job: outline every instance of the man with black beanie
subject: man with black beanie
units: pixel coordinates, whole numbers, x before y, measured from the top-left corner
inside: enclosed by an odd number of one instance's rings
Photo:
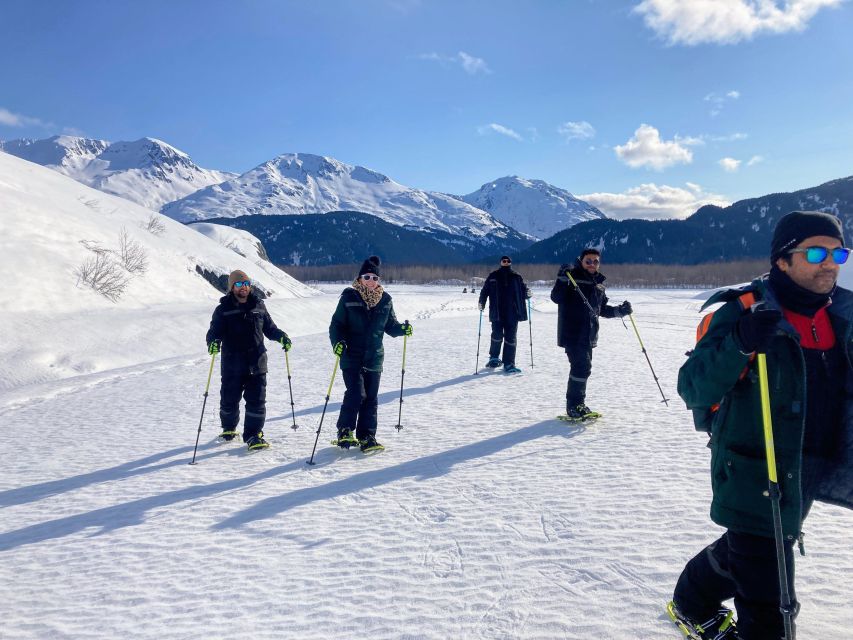
[[[485,367],[496,368],[503,365],[505,373],[518,373],[522,372],[515,364],[517,341],[517,329],[519,321],[528,321],[526,300],[532,295],[520,274],[511,268],[512,259],[505,255],[500,258],[500,268],[490,273],[486,279],[479,295],[479,310],[484,310],[486,301],[489,300],[489,319],[492,326],[489,359]],[[503,361],[499,356],[503,345]]]
[[[780,640],[784,635],[772,507],[768,492],[768,467],[762,423],[762,410],[755,352],[766,353],[777,476],[781,495],[780,508],[785,560],[794,616],[799,607],[793,588],[793,542],[798,541],[803,554],[802,524],[815,499],[853,509],[853,378],[850,374],[853,352],[853,293],[836,285],[839,270],[849,257],[839,219],[826,213],[794,211],[782,217],[776,225],[771,244],[771,271],[741,289],[717,292],[704,304],[725,303],[707,319],[707,330],[679,371],[678,390],[689,408],[709,415],[713,498],[710,516],[727,531],[687,563],[679,578],[668,610],[675,623],[702,638],[754,640]],[[733,613],[721,604],[732,597],[737,613],[736,628]]]

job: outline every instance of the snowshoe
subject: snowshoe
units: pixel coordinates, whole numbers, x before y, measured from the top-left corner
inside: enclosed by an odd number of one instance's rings
[[[218,436],[219,439],[225,442],[230,442],[238,435],[237,431],[230,428],[223,428],[222,432]]]
[[[566,414],[558,416],[558,419],[573,422],[579,422],[593,420],[602,416],[602,414],[591,410],[585,404],[581,403],[573,407],[569,407]]]
[[[504,368],[504,373],[509,374],[519,374],[523,371],[519,368],[514,365],[505,365]]]
[[[700,622],[693,621],[680,612],[674,602],[670,601],[667,605],[666,609],[669,616],[685,637],[691,640],[737,640],[738,636],[735,620],[733,618],[733,613],[730,609],[723,607],[713,616],[707,620]]]
[[[351,430],[347,429],[339,434],[337,439],[331,441],[331,444],[347,450],[352,446],[359,445],[359,441],[354,436]]]
[[[257,435],[253,436],[246,441],[248,451],[255,451],[270,447],[270,444],[263,438],[263,432],[259,432]]]
[[[491,357],[487,362],[485,366],[488,368],[493,369],[501,366],[503,363],[499,358],[495,357]]]
[[[361,451],[365,453],[382,451],[386,448],[378,442],[373,436],[369,436],[365,439],[360,441],[360,447]]]

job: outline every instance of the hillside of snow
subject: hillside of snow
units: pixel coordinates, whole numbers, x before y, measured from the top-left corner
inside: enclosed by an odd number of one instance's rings
[[[4,231],[0,236],[0,269],[14,280],[13,295],[2,296],[0,306],[0,390],[197,352],[204,344],[204,333],[217,300],[222,296],[203,276],[220,277],[237,268],[244,270],[268,295],[271,303],[315,296],[320,292],[302,284],[264,260],[242,256],[190,228],[129,201],[94,190],[56,172],[0,152],[0,209]],[[111,277],[120,294],[114,302],[80,280],[80,270],[86,266],[92,272],[100,259],[100,274]]]
[[[569,192],[541,180],[532,180],[510,175],[485,184],[476,191],[461,197],[462,200],[493,215],[497,219],[518,231],[540,240],[547,238],[580,222],[607,217],[600,210],[588,203],[575,197]]]
[[[55,170],[95,189],[128,199],[149,209],[158,210],[163,204],[176,200],[205,187],[232,178],[234,174],[199,167],[183,152],[157,139],[147,138],[129,142],[112,142],[62,135],[40,140],[20,139],[0,143],[0,149],[10,154]]]
[[[432,229],[459,234],[475,239],[482,239],[486,236],[520,240],[524,238],[488,213],[449,195],[406,187],[375,171],[359,166],[348,165],[332,158],[304,153],[282,155],[230,180],[206,188],[162,207],[161,212],[177,220],[187,222],[247,215],[324,213],[334,211],[357,211],[373,214],[395,225]]]

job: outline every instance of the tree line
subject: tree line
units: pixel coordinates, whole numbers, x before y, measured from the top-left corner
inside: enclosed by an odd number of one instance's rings
[[[603,264],[601,270],[606,275],[608,287],[633,288],[712,288],[749,281],[756,276],[769,270],[769,260],[744,260],[739,261],[708,263],[695,265],[633,264]],[[480,285],[489,272],[497,268],[498,264],[422,265],[386,264],[382,264],[382,280],[387,283]],[[351,282],[357,274],[359,263],[309,266],[277,265],[296,279],[309,284],[313,282]],[[559,264],[531,264],[515,263],[512,268],[521,273],[528,283],[542,282],[553,283]]]

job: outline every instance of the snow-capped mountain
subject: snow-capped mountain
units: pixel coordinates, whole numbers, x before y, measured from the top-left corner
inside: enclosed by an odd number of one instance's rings
[[[157,210],[164,204],[183,197],[205,187],[232,178],[235,174],[200,168],[183,152],[159,140],[146,138],[130,142],[113,142],[70,136],[54,136],[45,140],[19,139],[0,143],[0,150],[55,170],[93,188],[128,199],[147,208]]]
[[[590,204],[575,197],[569,192],[549,184],[541,180],[532,180],[510,175],[485,184],[476,191],[465,196],[461,196],[461,200],[490,213],[498,220],[519,231],[541,240],[581,222],[606,218],[605,214]]]
[[[208,187],[161,208],[162,213],[177,220],[186,222],[246,215],[327,213],[333,211],[358,211],[373,214],[392,224],[418,229],[430,229],[461,235],[499,251],[509,244],[524,246],[532,241],[486,212],[447,194],[425,191],[401,185],[383,174],[364,167],[349,165],[332,158],[310,154],[298,153],[282,155],[228,181]]]

